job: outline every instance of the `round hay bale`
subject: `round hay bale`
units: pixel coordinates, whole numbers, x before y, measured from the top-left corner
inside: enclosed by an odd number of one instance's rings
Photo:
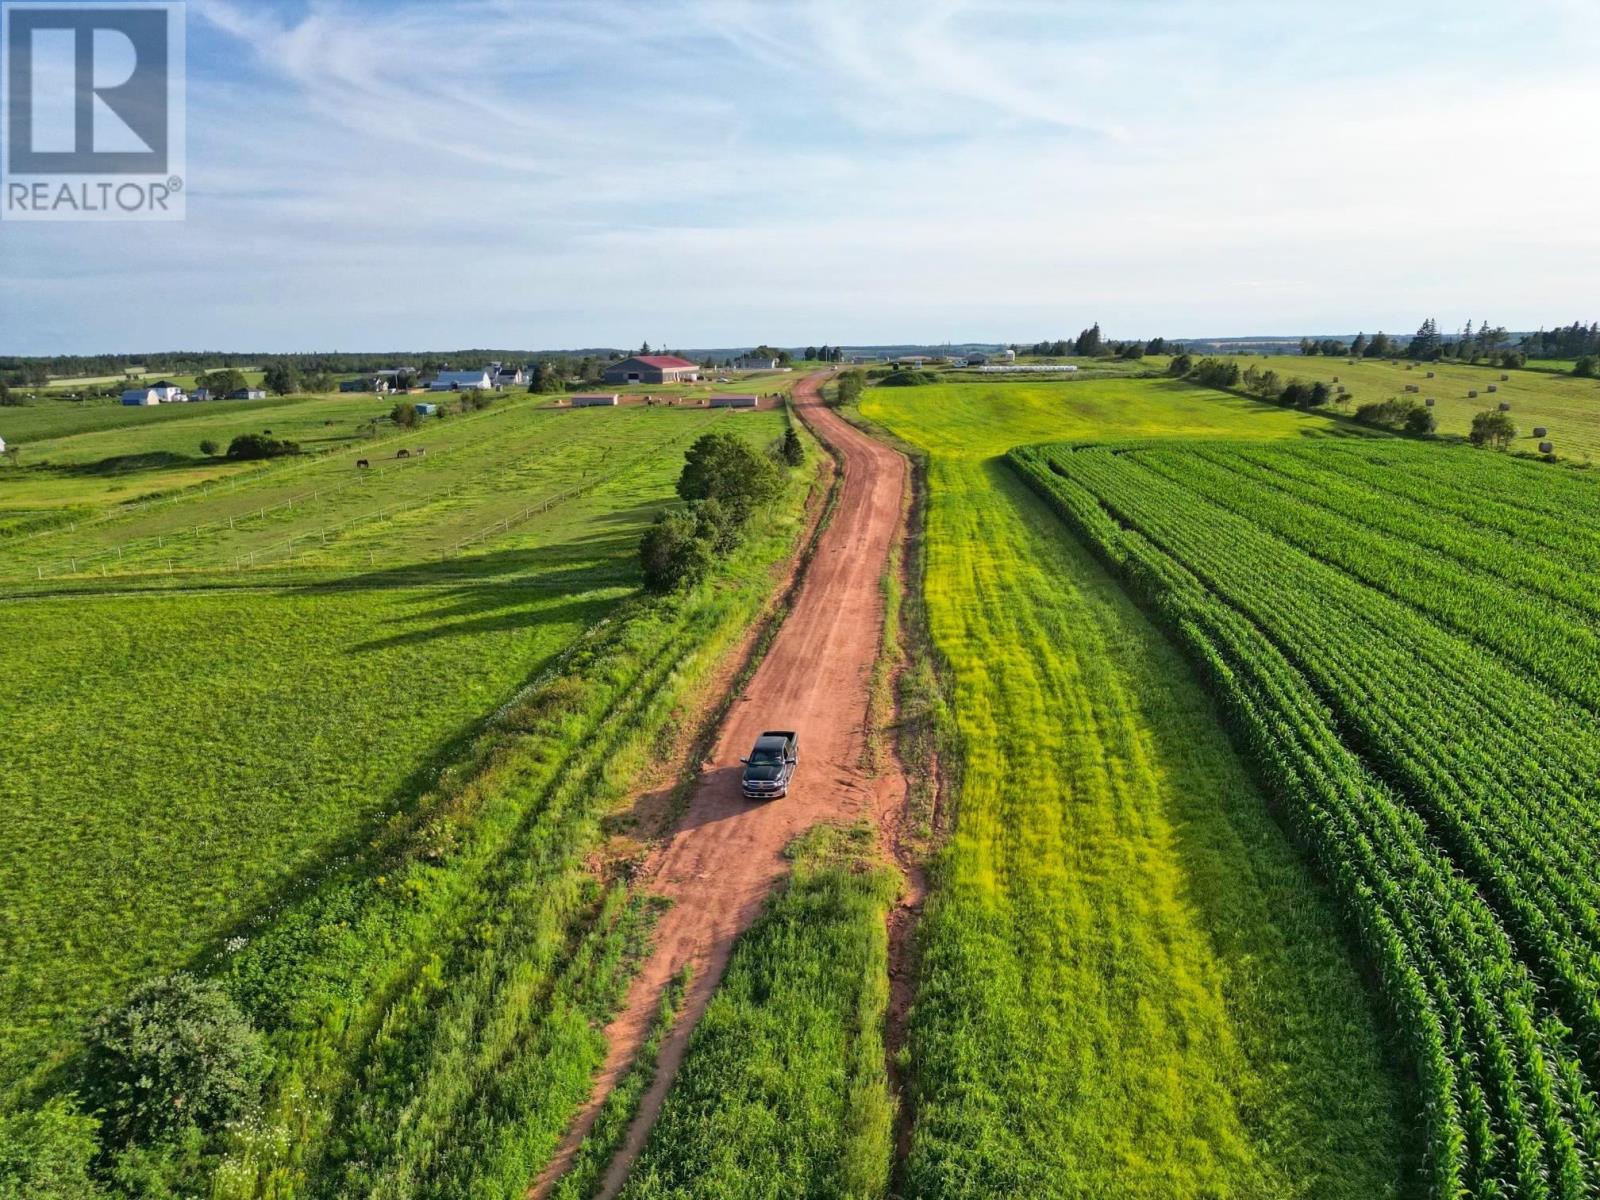
[[[1430,371],[1426,373],[1426,378],[1431,379],[1435,379],[1435,372]]]
[[[1545,427],[1535,427],[1533,430],[1533,436],[1536,438],[1543,438],[1547,436],[1549,430]]]
[[[1490,394],[1494,394],[1498,392],[1498,385],[1494,384],[1490,384],[1487,389]]]
[[[1431,408],[1435,407],[1436,401],[1434,397],[1429,397],[1424,402],[1426,407]]]
[[[1554,447],[1552,442],[1548,441],[1542,441],[1539,446],[1540,453],[1548,455],[1554,453]]]
[[[1499,412],[1511,412],[1511,405],[1506,402],[1501,402],[1498,406]]]
[[[1477,398],[1479,394],[1477,390],[1473,389],[1468,391],[1468,398],[1473,399]]]
[[[1505,382],[1509,381],[1510,377],[1508,373],[1502,373],[1500,377],[1501,381]]]

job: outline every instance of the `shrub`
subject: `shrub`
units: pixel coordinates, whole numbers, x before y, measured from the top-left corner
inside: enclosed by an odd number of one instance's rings
[[[854,403],[859,399],[865,385],[865,376],[863,372],[857,371],[846,371],[839,376],[837,382],[837,404],[844,405]]]
[[[1438,425],[1433,411],[1423,406],[1413,405],[1411,411],[1406,414],[1403,427],[1407,433],[1420,436],[1434,433]]]
[[[713,562],[713,543],[695,512],[681,509],[662,512],[644,535],[640,549],[641,565],[646,586],[653,591],[664,593],[691,586],[705,576]]]
[[[1520,351],[1506,351],[1500,355],[1500,365],[1505,369],[1520,369],[1526,365],[1527,355]]]
[[[1371,426],[1398,431],[1419,432],[1431,432],[1433,425],[1432,414],[1425,406],[1414,400],[1393,397],[1385,401],[1368,403],[1359,407],[1353,415],[1357,422]],[[1423,430],[1420,426],[1424,417],[1428,420],[1428,428]]]
[[[1211,357],[1207,357],[1192,367],[1187,376],[1195,381],[1208,386],[1225,389],[1238,387],[1242,378],[1240,365],[1235,361]]]
[[[417,424],[418,416],[417,410],[414,404],[406,402],[399,402],[391,409],[390,418],[398,426],[404,428],[412,428]]]
[[[1578,359],[1574,366],[1572,374],[1580,378],[1593,378],[1600,377],[1600,356],[1586,355]]]
[[[104,1194],[90,1176],[90,1165],[99,1150],[97,1139],[98,1120],[78,1112],[69,1101],[56,1098],[39,1110],[0,1118],[0,1200],[94,1200]]]
[[[1168,375],[1177,378],[1182,378],[1188,375],[1193,368],[1194,364],[1192,357],[1187,354],[1179,354],[1172,359],[1168,366]]]
[[[923,386],[938,383],[937,377],[932,373],[913,369],[911,370],[896,370],[889,373],[882,378],[879,386],[894,387]]]
[[[205,439],[200,442],[199,447],[201,453],[209,457],[217,455],[220,451],[220,447],[217,442],[211,439]]]
[[[228,449],[226,457],[233,460],[250,461],[297,455],[301,452],[298,444],[284,440],[278,440],[264,434],[245,434],[234,438]]]
[[[1517,429],[1509,414],[1491,410],[1478,413],[1473,419],[1468,439],[1476,446],[1504,451],[1517,436]]]
[[[263,1039],[219,985],[179,973],[154,980],[136,989],[123,1006],[102,1016],[91,1030],[84,1071],[86,1099],[104,1115],[107,1138],[116,1144],[149,1143],[174,1139],[189,1128],[211,1131],[248,1110],[257,1100],[268,1063]]]
[[[732,433],[719,432],[702,435],[686,452],[686,463],[678,484],[678,493],[685,501],[716,499],[736,509],[748,509],[774,498],[782,487],[780,469],[771,459],[752,448],[746,440]]]

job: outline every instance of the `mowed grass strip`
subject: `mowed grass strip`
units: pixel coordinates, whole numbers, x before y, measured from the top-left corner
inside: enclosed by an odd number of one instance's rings
[[[906,1189],[917,1196],[1381,1196],[1403,1194],[1406,1104],[1332,904],[1273,819],[1181,658],[1054,516],[991,455],[1053,429],[1056,436],[1156,435],[1293,437],[1336,432],[1330,423],[1162,382],[912,389],[870,393],[863,412],[930,452],[925,592],[931,631],[952,680],[959,786],[951,841],[935,865],[932,894],[919,939],[923,959],[911,1029],[914,1126]]]
[[[626,1200],[808,1196],[868,1200],[886,1196],[892,1157],[893,1104],[888,1089],[882,1028],[888,1000],[886,917],[899,891],[899,876],[878,858],[873,828],[819,826],[802,835],[790,849],[793,873],[737,944],[723,979],[691,1037],[688,1051],[649,1140],[621,1196]]]

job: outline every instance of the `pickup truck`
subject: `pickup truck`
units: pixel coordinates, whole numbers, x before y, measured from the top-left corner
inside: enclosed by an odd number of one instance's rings
[[[799,760],[799,737],[795,731],[768,731],[760,735],[750,755],[740,760],[744,767],[742,782],[743,795],[749,799],[778,799],[786,796]]]

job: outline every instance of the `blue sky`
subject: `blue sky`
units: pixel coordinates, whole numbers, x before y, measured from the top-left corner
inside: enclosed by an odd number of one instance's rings
[[[1591,0],[1339,0],[1079,0],[958,3],[951,0],[399,0],[189,0],[188,221],[170,225],[0,225],[0,354],[193,348],[292,350],[615,345],[1020,340],[1067,335],[1095,319],[1116,336],[1411,330],[1428,314],[1450,327],[1485,318],[1514,328],[1595,316],[1600,168],[1592,127],[1600,102],[1600,7]]]

